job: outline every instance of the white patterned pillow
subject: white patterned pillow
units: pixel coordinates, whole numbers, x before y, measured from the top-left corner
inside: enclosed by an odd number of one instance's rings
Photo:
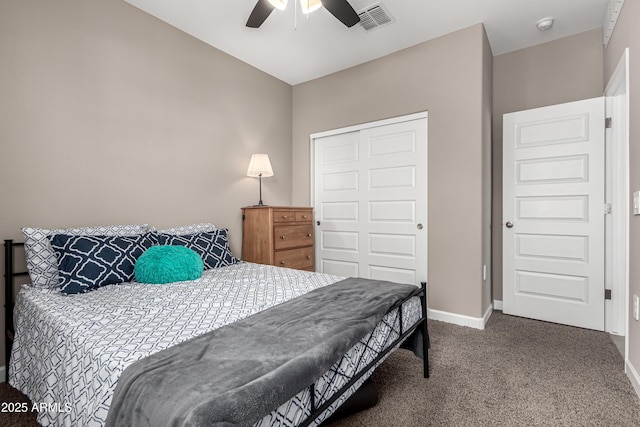
[[[56,257],[49,240],[47,236],[52,236],[57,234],[76,235],[88,235],[93,236],[97,235],[110,236],[130,236],[143,234],[148,231],[149,227],[147,224],[139,224],[135,225],[118,225],[63,229],[49,229],[26,227],[22,229],[25,240],[25,247],[27,266],[33,286],[55,289],[59,284],[58,266]]]
[[[211,232],[217,229],[215,225],[211,223],[199,223],[197,224],[193,224],[174,227],[157,231],[158,233],[176,235],[186,235],[195,234],[203,232]]]

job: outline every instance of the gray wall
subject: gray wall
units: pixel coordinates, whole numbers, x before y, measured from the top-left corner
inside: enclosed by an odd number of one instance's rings
[[[487,86],[486,75],[491,72],[491,57],[482,24],[479,24],[335,74],[295,86],[293,90],[293,204],[310,204],[310,134],[317,132],[423,111],[429,112],[429,172],[428,201],[429,205],[428,246],[429,307],[433,309],[480,318],[484,314],[483,300],[482,263],[491,254],[483,254],[483,197],[489,188],[483,182],[484,172],[483,151],[489,148],[488,138],[483,138],[489,126],[486,108],[490,103],[491,93],[485,93]]]
[[[504,54],[494,57],[493,92],[493,239],[493,291],[493,300],[502,300],[502,145],[502,116],[506,113],[601,96],[603,92],[603,74],[602,70],[603,58],[602,29],[596,29],[555,41]]]
[[[630,107],[629,115],[630,119],[629,130],[630,157],[629,161],[630,171],[630,192],[640,190],[640,123],[638,119],[640,112],[640,33],[638,29],[638,23],[640,19],[640,1],[627,0],[624,4],[615,28],[604,55],[604,81],[608,82],[623,54],[624,49],[628,47],[630,51],[629,90],[628,94]],[[640,259],[640,217],[630,215],[629,246],[629,279],[630,285],[628,314],[629,322],[628,338],[629,348],[629,362],[634,368],[636,373],[640,373],[640,322],[633,319],[632,314],[632,295],[640,295],[640,263],[636,260]],[[631,195],[629,195],[632,207]]]
[[[483,284],[482,306],[483,310],[487,310],[492,304],[492,282],[494,274],[492,267],[492,244],[491,240],[492,220],[492,122],[493,96],[493,56],[489,42],[485,34],[484,41],[482,79],[483,88],[482,91],[482,138],[483,142],[482,159],[482,173],[483,193],[482,208],[483,250],[483,265],[486,266],[486,278]]]
[[[3,0],[0,7],[0,196],[1,203],[0,232],[2,239],[21,239],[21,226],[62,227],[105,224],[148,223],[161,227],[197,222],[212,222],[229,228],[232,250],[239,256],[241,237],[241,207],[258,202],[258,180],[244,176],[252,152],[269,153],[276,176],[264,180],[264,202],[271,204],[289,204],[291,196],[291,86],[275,79],[118,0],[83,1]],[[4,354],[1,350],[0,365],[4,365]],[[4,330],[2,311],[0,328]]]

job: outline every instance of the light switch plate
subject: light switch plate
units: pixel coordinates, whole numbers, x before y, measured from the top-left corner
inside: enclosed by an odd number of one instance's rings
[[[633,193],[633,215],[640,215],[640,191],[636,191],[634,192]]]

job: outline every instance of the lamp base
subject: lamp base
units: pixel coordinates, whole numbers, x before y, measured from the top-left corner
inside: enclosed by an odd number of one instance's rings
[[[256,206],[265,206],[262,200],[262,186],[261,182],[262,178],[262,174],[260,174],[259,177],[259,201],[257,205],[253,205]]]

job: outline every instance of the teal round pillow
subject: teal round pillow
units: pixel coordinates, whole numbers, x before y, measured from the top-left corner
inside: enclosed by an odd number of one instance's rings
[[[153,284],[165,284],[179,281],[194,280],[200,278],[203,272],[204,268],[203,262],[200,256],[193,250],[183,246],[171,245],[160,245],[158,246],[153,246],[145,251],[137,260],[134,267],[134,275],[137,282]]]

